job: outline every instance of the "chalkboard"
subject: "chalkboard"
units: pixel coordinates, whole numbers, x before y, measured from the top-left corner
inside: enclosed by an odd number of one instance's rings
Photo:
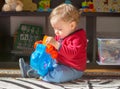
[[[17,32],[17,36],[15,42],[14,49],[18,50],[29,51],[33,49],[33,44],[34,46],[35,41],[43,39],[42,38],[42,31],[43,31],[41,26],[37,26],[28,24],[20,24],[20,25]]]

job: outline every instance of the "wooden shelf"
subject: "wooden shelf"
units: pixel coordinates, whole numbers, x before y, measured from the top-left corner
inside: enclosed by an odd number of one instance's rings
[[[21,12],[12,11],[8,12],[0,12],[0,16],[49,16],[49,12],[31,12],[27,11],[23,12],[24,11]]]
[[[0,12],[0,16],[49,16],[50,12],[45,11],[47,12],[44,11],[42,12],[38,12],[36,11],[37,12],[24,11],[18,12],[14,11],[11,11],[7,12]],[[106,17],[110,16],[115,17],[120,17],[120,13],[116,13],[104,12],[84,12],[83,11],[82,16],[108,16]]]
[[[120,17],[120,13],[116,13],[104,12],[85,12],[81,14],[84,16],[94,16],[94,17],[98,16],[111,17]]]
[[[120,69],[120,65],[99,65],[95,62],[93,63],[92,61],[91,63],[87,63],[87,69],[110,69],[108,70],[113,69]]]
[[[104,69],[102,68],[111,69],[119,69],[120,66],[106,66],[102,65],[102,66],[97,64],[96,61],[97,57],[96,59],[96,44],[97,46],[96,41],[97,34],[96,29],[96,19],[97,21],[96,17],[100,16],[101,17],[120,17],[120,13],[116,13],[102,12],[86,12],[82,13],[83,14],[81,15],[86,17],[86,27],[87,37],[89,40],[89,42],[88,47],[89,45],[88,52],[88,57],[90,58],[88,58],[90,61],[91,62],[87,64],[87,68],[92,68],[90,69],[99,68]],[[3,30],[7,32],[8,33],[5,33],[9,35],[10,31],[10,17],[13,16],[33,16],[37,17],[38,16],[45,16],[46,28],[47,29],[48,24],[47,20],[48,22],[48,17],[50,13],[51,12],[33,12],[25,11],[19,12],[12,11],[8,12],[0,12],[0,22],[1,20],[0,26],[1,24],[0,29],[5,29]],[[6,65],[7,64],[8,66],[9,62],[5,62]],[[99,34],[97,35],[103,35],[101,34],[103,33]],[[4,63],[0,62],[2,63],[4,67]],[[16,66],[16,62],[15,64],[12,64]],[[10,63],[9,67],[11,65]]]

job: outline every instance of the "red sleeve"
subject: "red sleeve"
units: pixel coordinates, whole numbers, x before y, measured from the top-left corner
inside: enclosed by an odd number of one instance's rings
[[[58,53],[59,53],[58,58],[56,60],[62,64],[69,66],[70,66],[79,70],[83,70],[85,69],[86,59],[86,52],[87,42],[86,35],[84,31],[79,31],[81,32],[78,32],[64,39],[63,39],[61,47]]]

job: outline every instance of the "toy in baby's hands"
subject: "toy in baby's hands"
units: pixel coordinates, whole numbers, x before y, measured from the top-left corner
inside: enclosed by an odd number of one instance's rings
[[[46,43],[47,36],[45,35],[42,42],[40,39],[40,41],[36,41],[34,44],[34,50],[38,44],[41,44],[46,46],[46,52],[51,55],[51,56],[53,59],[57,58],[58,53],[57,52],[56,48],[50,44],[45,45],[47,44]]]
[[[45,76],[48,72],[49,71],[55,69],[53,68],[57,66],[57,64],[55,58],[57,58],[58,53],[54,46],[53,46],[49,44],[45,44],[46,42],[45,43],[47,36],[44,36],[44,37],[43,41],[39,40],[41,41],[36,41],[34,44],[35,51],[31,54],[30,61],[30,66],[35,70],[39,73],[37,74],[40,74],[40,76]]]
[[[5,0],[5,3],[2,8],[2,11],[22,11],[23,9],[23,3],[19,0]]]

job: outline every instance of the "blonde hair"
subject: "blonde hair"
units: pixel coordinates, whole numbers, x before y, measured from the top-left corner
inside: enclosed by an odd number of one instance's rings
[[[62,20],[66,22],[70,22],[75,21],[77,25],[79,22],[80,18],[80,14],[77,8],[75,7],[71,4],[64,4],[66,3],[62,4],[53,9],[53,11],[51,13],[49,19],[50,17],[50,21],[51,19],[57,21]]]

